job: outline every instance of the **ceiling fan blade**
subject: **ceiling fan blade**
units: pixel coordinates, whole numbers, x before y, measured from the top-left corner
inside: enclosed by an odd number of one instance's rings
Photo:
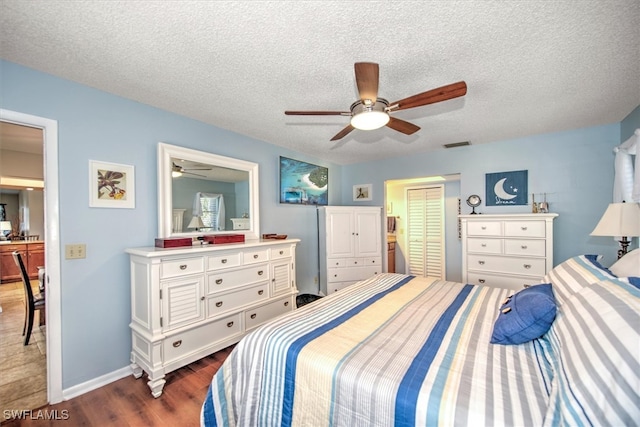
[[[459,97],[466,95],[467,87],[465,81],[459,82],[433,89],[401,100],[391,104],[389,108],[390,111],[395,111],[418,107],[443,101]]]
[[[379,79],[379,66],[375,63],[362,62],[354,64],[356,81],[361,101],[363,101],[368,99],[375,103],[377,98]]]
[[[421,128],[409,122],[399,119],[390,116],[390,119],[386,126],[397,131],[407,135],[410,135],[418,131]]]
[[[343,129],[331,139],[331,141],[335,141],[340,139],[344,137],[348,134],[353,130],[355,129],[354,127],[349,124],[348,126],[347,126]]]
[[[351,116],[351,112],[337,111],[285,111],[285,115],[336,115]]]

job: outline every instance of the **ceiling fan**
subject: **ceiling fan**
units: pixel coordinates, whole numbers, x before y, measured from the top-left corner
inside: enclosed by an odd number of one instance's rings
[[[181,176],[181,174],[187,174],[201,177],[205,177],[207,176],[191,172],[189,171],[205,171],[212,170],[212,168],[186,168],[182,166],[177,165],[175,162],[172,162],[172,176],[175,177]]]
[[[414,95],[392,103],[383,98],[378,98],[379,68],[378,63],[360,62],[354,64],[356,81],[360,99],[352,104],[349,111],[285,111],[285,115],[339,115],[351,117],[350,124],[333,137],[331,141],[339,140],[355,129],[366,130],[372,130],[385,126],[407,135],[411,135],[421,128],[409,122],[391,116],[390,113],[444,101],[466,95],[467,89],[466,83],[462,81],[444,86]]]

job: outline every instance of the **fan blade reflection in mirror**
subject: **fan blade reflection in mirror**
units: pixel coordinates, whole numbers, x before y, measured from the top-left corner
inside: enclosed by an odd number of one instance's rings
[[[351,112],[337,111],[291,111],[287,110],[289,111],[284,111],[285,115],[334,115],[351,116]]]

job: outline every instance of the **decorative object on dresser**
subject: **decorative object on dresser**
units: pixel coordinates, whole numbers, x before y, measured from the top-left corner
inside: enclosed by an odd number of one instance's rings
[[[184,238],[155,238],[155,247],[162,248],[188,247],[192,246],[193,242],[192,238],[188,237]]]
[[[463,282],[519,290],[528,285],[537,284],[553,266],[553,221],[557,214],[471,215],[461,215],[462,229],[462,255]]]
[[[320,288],[326,295],[340,290],[358,281],[382,272],[382,236],[381,207],[330,206],[318,208],[319,222]]]
[[[482,200],[479,196],[474,194],[475,195],[471,195],[467,198],[466,202],[471,208],[472,206],[472,210],[471,214],[477,214],[474,209],[480,205]]]
[[[297,289],[295,279],[295,250],[298,239],[252,241],[235,245],[211,245],[172,249],[134,248],[125,250],[130,256],[131,274],[132,342],[131,365],[135,378],[141,377],[144,370],[148,375],[148,384],[154,397],[160,397],[165,383],[165,374],[237,342],[247,333],[267,321],[295,309]]]
[[[618,250],[617,258],[620,259],[627,253],[630,242],[627,237],[636,237],[640,236],[640,204],[632,202],[627,204],[623,201],[622,203],[611,203],[608,207],[593,231],[590,236],[601,236],[620,237],[619,242],[622,248]]]

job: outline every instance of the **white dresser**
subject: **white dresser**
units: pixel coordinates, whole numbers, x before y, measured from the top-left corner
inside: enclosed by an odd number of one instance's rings
[[[319,208],[320,252],[320,289],[326,294],[334,293],[358,281],[382,272],[382,237],[381,208],[375,207],[332,206]]]
[[[462,239],[462,278],[465,283],[486,285],[517,290],[523,289],[524,285],[537,284],[547,272],[553,268],[553,221],[557,214],[541,214],[481,215],[461,215]]]
[[[297,291],[295,279],[295,250],[298,239],[245,242],[238,244],[207,245],[183,248],[163,249],[151,247],[126,249],[130,256],[131,274],[132,342],[131,365],[135,377],[139,378],[145,370],[149,378],[148,384],[154,397],[160,397],[165,381],[165,374],[239,341],[247,333],[270,319],[293,310]]]

